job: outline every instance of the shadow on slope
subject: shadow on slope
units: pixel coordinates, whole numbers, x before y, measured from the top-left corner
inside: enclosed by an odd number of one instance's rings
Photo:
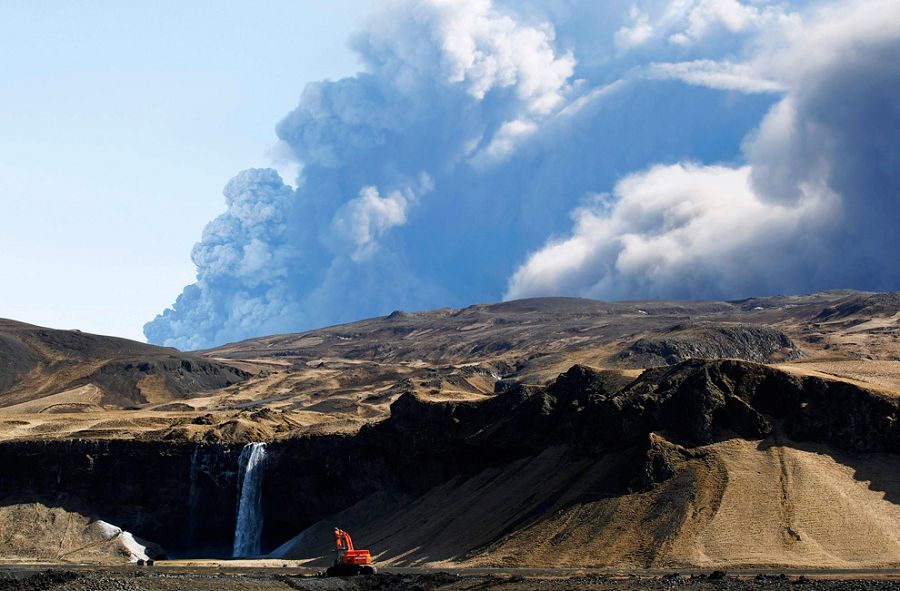
[[[391,419],[361,432],[358,445],[391,449],[385,440],[398,435],[398,459],[387,464],[377,478],[381,483],[342,511],[323,519],[277,550],[275,554],[327,563],[330,527],[347,527],[386,564],[463,564],[469,566],[609,566],[748,565],[872,567],[900,563],[900,524],[897,401],[844,383],[794,377],[763,366],[731,361],[689,363],[648,371],[623,389],[611,393],[599,373],[577,365],[548,387],[524,386],[477,405],[427,404],[406,396],[393,405]]]

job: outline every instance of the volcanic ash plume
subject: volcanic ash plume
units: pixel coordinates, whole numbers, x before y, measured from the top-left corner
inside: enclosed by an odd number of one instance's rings
[[[308,84],[296,108],[277,125],[279,152],[291,154],[302,171],[293,190],[272,170],[244,170],[225,186],[227,211],[209,224],[193,253],[198,275],[169,308],[144,327],[149,341],[190,350],[257,335],[305,329],[389,312],[551,294],[612,298],[729,297],[841,287],[897,289],[900,269],[893,259],[900,242],[894,227],[900,216],[900,152],[894,130],[900,128],[894,97],[900,85],[900,4],[887,0],[790,4],[759,2],[515,2],[418,0],[394,3],[370,17],[351,41],[365,68],[354,77]]]

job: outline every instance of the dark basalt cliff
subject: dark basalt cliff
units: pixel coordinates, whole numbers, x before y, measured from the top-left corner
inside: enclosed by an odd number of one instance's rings
[[[796,377],[759,365],[734,361],[688,361],[676,366],[649,370],[625,387],[609,375],[576,365],[548,386],[517,386],[482,403],[430,403],[405,393],[392,405],[390,419],[365,427],[354,435],[312,436],[270,443],[263,476],[263,549],[269,550],[314,523],[348,507],[374,493],[389,491],[415,496],[457,476],[464,479],[492,466],[504,466],[558,446],[571,458],[616,458],[613,476],[603,483],[603,494],[614,496],[650,488],[676,474],[680,459],[698,452],[698,446],[729,438],[764,439],[772,434],[786,440],[823,442],[849,452],[900,452],[900,402],[846,383]],[[23,500],[86,507],[97,516],[163,545],[173,555],[228,555],[231,548],[238,492],[237,467],[239,447],[116,441],[71,441],[67,442],[14,442],[0,445],[0,502]]]
[[[120,526],[150,540],[163,540],[165,549],[176,554],[200,554],[227,555],[234,530],[237,487],[237,459],[240,451],[227,446],[198,446],[157,442],[73,440],[40,442],[18,441],[0,444],[0,506],[20,502],[38,502],[84,513]]]
[[[674,325],[666,333],[640,339],[616,356],[618,360],[639,367],[651,367],[673,365],[693,358],[702,359],[737,359],[760,363],[798,359],[803,355],[800,349],[783,331],[769,326],[749,324],[718,325],[714,324]]]

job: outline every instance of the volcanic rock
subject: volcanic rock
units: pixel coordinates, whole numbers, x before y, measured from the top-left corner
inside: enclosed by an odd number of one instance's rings
[[[746,324],[730,325],[701,325],[676,325],[665,334],[640,339],[617,356],[619,360],[638,367],[651,367],[676,364],[691,358],[708,359],[718,359],[729,358],[762,363],[767,362],[793,360],[802,357],[801,349],[782,331],[772,327]]]

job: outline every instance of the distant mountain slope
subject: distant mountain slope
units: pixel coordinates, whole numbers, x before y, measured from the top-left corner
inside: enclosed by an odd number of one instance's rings
[[[668,328],[672,323],[695,317],[720,317],[726,321],[733,315],[743,313],[739,307],[723,302],[606,302],[577,298],[554,297],[475,305],[462,309],[443,309],[414,313],[396,311],[387,316],[295,334],[277,335],[248,340],[224,346],[204,353],[231,359],[275,358],[300,362],[328,357],[375,361],[381,363],[420,360],[436,363],[471,361],[511,354],[539,353],[544,355],[611,343],[637,331],[652,331]]]
[[[248,372],[195,355],[118,338],[71,331],[49,329],[0,318],[0,406],[25,412],[71,412],[117,408],[130,408],[153,402],[188,398],[199,393],[238,383],[249,377]]]
[[[148,439],[240,442],[289,438],[306,433],[356,431],[362,424],[387,417],[389,405],[406,392],[434,401],[480,401],[522,383],[545,384],[577,362],[610,372],[621,380],[632,380],[643,369],[692,359],[732,359],[775,364],[787,372],[842,380],[888,393],[900,394],[900,294],[832,291],[800,296],[776,296],[733,301],[673,301],[607,302],[565,297],[538,298],[412,313],[397,311],[386,316],[294,334],[263,336],[209,350],[189,353],[75,331],[57,331],[0,320],[0,440],[61,438]]]
[[[845,290],[798,296],[779,296],[733,301],[674,301],[604,302],[578,298],[540,298],[413,313],[397,311],[387,316],[295,334],[276,335],[241,341],[203,352],[205,356],[234,363],[261,364],[278,373],[280,389],[349,392],[327,383],[338,375],[354,375],[353,388],[365,383],[354,403],[365,405],[364,398],[375,395],[379,413],[385,412],[385,395],[396,397],[403,388],[395,387],[405,379],[405,388],[440,397],[474,391],[469,387],[454,387],[461,365],[486,377],[478,390],[485,393],[517,383],[544,383],[576,362],[626,372],[683,361],[690,358],[730,358],[765,363],[794,362],[797,367],[816,362],[815,369],[840,378],[846,368],[857,382],[867,372],[847,362],[871,361],[871,374],[881,376],[874,385],[900,391],[900,348],[900,298],[895,294],[875,294]],[[847,312],[837,321],[823,320],[835,308]]]
[[[643,337],[655,337],[679,331],[683,340],[695,343],[694,357],[720,358],[724,352],[749,361],[767,361],[778,350],[802,347],[793,341],[808,338],[811,344],[823,342],[832,327],[844,329],[850,321],[864,322],[876,317],[894,320],[900,309],[900,293],[875,294],[851,291],[833,291],[800,296],[779,296],[733,301],[656,301],[610,302],[561,297],[539,298],[413,313],[396,311],[387,316],[293,334],[274,335],[246,340],[201,352],[210,357],[300,365],[328,359],[346,359],[384,363],[419,361],[431,363],[456,363],[515,356],[520,358],[554,355],[603,348],[613,353],[625,350]],[[829,324],[828,319],[840,317],[840,325]]]

